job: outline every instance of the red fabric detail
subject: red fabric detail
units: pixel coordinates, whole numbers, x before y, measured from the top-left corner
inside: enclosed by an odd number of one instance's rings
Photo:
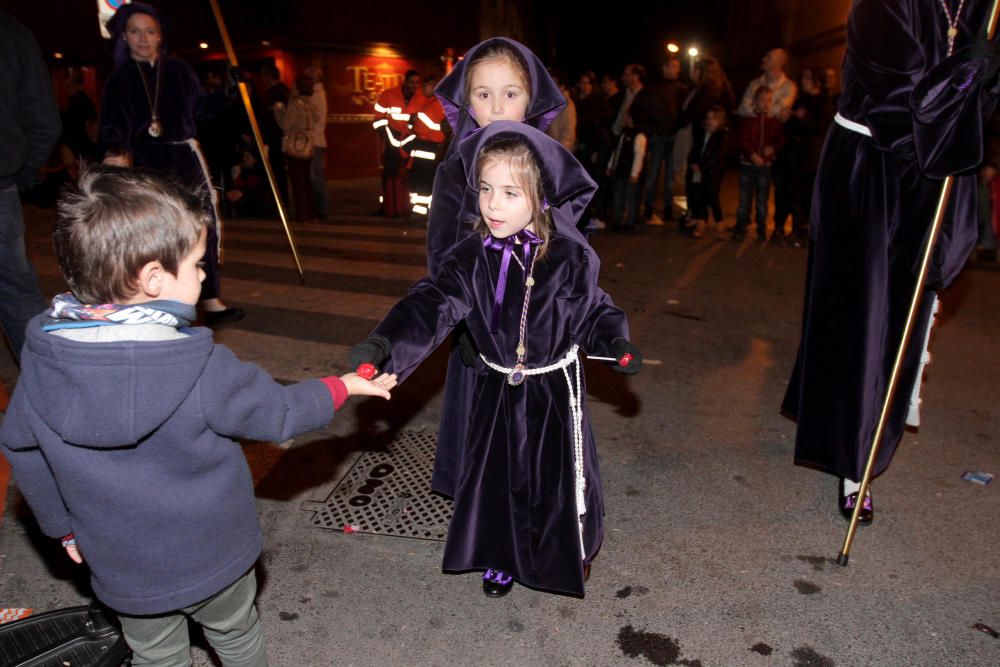
[[[334,403],[335,410],[339,410],[349,395],[347,388],[343,381],[337,375],[321,378],[322,382],[327,385]]]

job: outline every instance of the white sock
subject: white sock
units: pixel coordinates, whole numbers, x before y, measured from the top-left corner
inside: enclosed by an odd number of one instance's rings
[[[859,492],[861,484],[849,479],[845,478],[841,481],[843,481],[844,489],[844,495],[847,496],[853,493]],[[871,484],[870,483],[867,495],[871,496]]]

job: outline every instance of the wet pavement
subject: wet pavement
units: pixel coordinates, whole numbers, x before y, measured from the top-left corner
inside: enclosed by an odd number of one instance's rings
[[[260,602],[271,665],[1000,665],[1000,641],[975,625],[1000,628],[1000,550],[996,549],[1000,486],[961,480],[966,470],[1000,473],[1000,416],[995,391],[1000,377],[1000,274],[992,264],[972,264],[943,296],[943,315],[935,332],[920,431],[907,434],[889,470],[875,485],[876,523],[859,529],[847,568],[834,564],[847,525],[835,511],[836,479],[792,464],[793,425],[777,413],[798,344],[806,251],[774,242],[694,240],[667,226],[647,226],[632,234],[599,233],[593,241],[603,260],[601,284],[628,314],[634,340],[647,357],[663,361],[628,379],[595,362],[587,363],[589,404],[598,441],[606,504],[606,537],[582,600],[516,586],[507,598],[484,598],[478,575],[441,573],[442,541],[359,532],[315,525],[316,506],[339,492],[373,498],[387,486],[367,485],[380,461],[363,457],[383,450],[392,438],[433,436],[440,415],[445,359],[440,350],[385,403],[352,399],[327,429],[284,443],[247,443],[267,546],[259,564]],[[246,320],[217,330],[215,338],[285,381],[345,372],[347,352],[423,272],[423,226],[371,217],[372,181],[335,184],[336,213],[328,224],[294,226],[307,279],[300,285],[279,222],[236,220],[227,226],[223,295],[249,312]],[[0,607],[30,607],[39,612],[90,600],[85,574],[62,555],[57,543],[40,536],[12,486],[0,531]],[[30,244],[47,296],[62,287],[46,236],[52,212],[31,210]],[[419,483],[388,503],[383,511],[406,515],[422,492]],[[14,365],[0,353],[0,378],[13,381]],[[212,665],[205,651],[196,649],[196,665]],[[726,211],[734,210],[732,187],[727,189]]]

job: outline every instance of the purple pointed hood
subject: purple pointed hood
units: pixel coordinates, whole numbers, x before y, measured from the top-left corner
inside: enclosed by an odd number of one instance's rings
[[[166,32],[172,25],[164,19],[160,12],[153,6],[140,2],[133,2],[122,5],[106,23],[107,29],[111,36],[109,45],[112,50],[113,59],[116,67],[120,66],[128,61],[131,56],[129,48],[124,39],[124,34],[128,19],[133,15],[138,13],[147,14],[156,20],[160,27],[162,38],[159,50],[160,55],[166,55]]]
[[[494,121],[484,128],[465,139],[458,147],[467,177],[467,187],[474,192],[479,190],[478,157],[483,148],[496,141],[504,139],[516,139],[526,144],[537,160],[541,174],[544,196],[550,207],[555,227],[560,234],[588,243],[576,226],[579,219],[596,192],[597,186],[580,163],[561,143],[542,132],[524,123],[512,121]]]
[[[479,126],[469,112],[465,91],[469,64],[480,50],[500,42],[506,43],[521,55],[528,68],[531,89],[529,105],[523,122],[542,130],[546,129],[566,104],[565,98],[539,58],[527,47],[511,39],[496,36],[472,47],[437,86],[434,91],[444,109],[454,137],[453,146]]]

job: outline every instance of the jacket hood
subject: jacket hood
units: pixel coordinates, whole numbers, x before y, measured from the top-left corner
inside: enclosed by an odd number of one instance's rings
[[[24,384],[31,389],[27,399],[47,425],[65,441],[80,446],[100,448],[133,446],[158,428],[191,393],[205,366],[213,349],[212,333],[203,327],[184,331],[191,334],[186,338],[160,341],[82,342],[43,332],[41,326],[42,316],[37,316],[29,324],[25,346],[32,354],[26,354],[22,374],[34,380]]]
[[[479,190],[478,156],[484,148],[498,140],[515,139],[527,145],[535,157],[541,173],[544,196],[550,207],[555,227],[563,235],[587,242],[577,227],[577,223],[596,192],[597,186],[579,162],[562,144],[545,133],[523,123],[512,121],[496,121],[466,138],[458,147],[467,177],[467,187],[474,192]]]
[[[442,105],[456,141],[462,140],[479,126],[469,112],[469,105],[465,95],[468,66],[479,51],[499,43],[505,43],[520,53],[528,68],[531,89],[529,103],[523,122],[543,130],[547,128],[566,104],[565,98],[540,59],[527,47],[509,38],[495,37],[473,46],[439,83],[434,92]]]

